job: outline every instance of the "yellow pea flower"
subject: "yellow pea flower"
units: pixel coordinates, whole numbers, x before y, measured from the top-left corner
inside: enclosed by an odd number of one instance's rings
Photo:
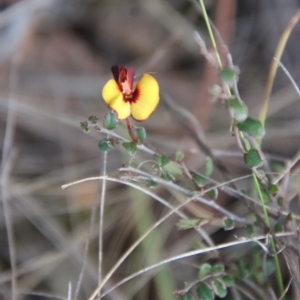
[[[109,80],[104,86],[102,92],[102,96],[108,107],[115,111],[119,120],[127,119],[130,115],[137,121],[143,121],[149,118],[156,108],[159,102],[159,87],[157,82],[154,77],[148,74],[144,74],[136,84],[133,83],[135,69],[131,67],[127,69],[124,67],[113,66],[111,69],[114,79]]]

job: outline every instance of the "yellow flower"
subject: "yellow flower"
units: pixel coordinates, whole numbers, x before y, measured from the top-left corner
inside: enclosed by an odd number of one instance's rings
[[[130,115],[137,121],[145,121],[153,113],[159,102],[159,87],[157,82],[154,77],[148,74],[144,74],[136,84],[133,83],[134,75],[134,68],[132,67],[128,68],[128,70],[124,67],[113,66],[111,70],[115,78],[108,81],[103,88],[102,92],[102,96],[108,107],[115,111],[119,120],[127,119]]]

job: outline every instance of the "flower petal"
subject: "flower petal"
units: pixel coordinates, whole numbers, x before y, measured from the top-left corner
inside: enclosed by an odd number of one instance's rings
[[[125,119],[130,116],[130,106],[129,102],[125,102],[123,99],[123,95],[120,91],[118,86],[114,79],[110,79],[105,85],[102,90],[102,96],[108,107],[114,110],[118,116],[118,119],[122,120]]]
[[[143,121],[147,119],[153,112],[157,106],[159,102],[159,87],[157,81],[152,76],[148,74],[144,74],[138,82],[134,93],[137,97],[134,102],[131,103],[131,114],[133,118],[137,121]]]

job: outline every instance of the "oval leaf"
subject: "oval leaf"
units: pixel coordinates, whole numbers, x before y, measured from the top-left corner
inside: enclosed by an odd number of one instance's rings
[[[276,195],[278,191],[278,189],[277,185],[273,184],[270,184],[268,187],[268,192],[272,194],[273,196],[277,196]]]
[[[224,218],[223,222],[224,228],[224,230],[230,230],[234,229],[234,221],[228,218]]]
[[[137,150],[137,146],[135,142],[123,142],[122,145],[124,148],[131,156],[135,154]]]
[[[205,277],[207,275],[211,273],[212,267],[210,264],[206,263],[205,263],[201,265],[199,272],[199,278],[201,279]]]
[[[234,285],[234,280],[232,276],[227,274],[228,275],[224,275],[222,278],[222,280],[227,287],[230,287]]]
[[[100,140],[98,144],[99,149],[102,151],[110,151],[114,146],[111,140],[106,138],[103,138],[105,139]]]
[[[182,296],[182,300],[194,300],[194,298],[188,294],[186,294]]]
[[[212,273],[216,274],[224,272],[224,268],[225,269],[223,264],[216,264],[212,266]]]
[[[219,73],[219,75],[226,83],[231,84],[236,79],[237,75],[237,70],[236,70],[232,68],[226,67],[222,69]]]
[[[198,297],[202,300],[213,300],[215,297],[213,290],[205,283],[203,282],[201,282],[198,287],[197,289],[197,293]]]
[[[96,124],[99,119],[97,119],[99,118],[95,116],[91,116],[87,119],[93,124]]]
[[[212,174],[213,170],[213,161],[211,157],[207,157],[206,161],[205,170],[205,175],[208,177]]]
[[[206,192],[207,199],[208,198],[212,200],[216,200],[218,196],[218,189],[216,188],[211,188],[210,190]]]
[[[245,104],[241,101],[236,98],[231,98],[226,101],[226,103],[233,111],[235,120],[239,122],[243,122],[248,116],[248,110]]]
[[[238,129],[242,131],[246,132],[250,135],[256,137],[261,137],[265,134],[265,130],[260,121],[256,120],[253,119],[248,117],[245,121],[242,122],[237,124]]]
[[[103,127],[109,130],[115,129],[117,127],[118,121],[116,114],[112,111],[108,113],[107,113],[104,119],[103,123]]]
[[[175,156],[176,163],[177,162],[181,162],[182,161],[184,157],[184,153],[182,151],[178,150],[177,149]]]
[[[202,175],[195,173],[192,174],[194,180],[199,187],[204,187],[207,183],[207,181]]]
[[[215,293],[215,294],[221,298],[224,298],[227,294],[227,288],[225,284],[225,283],[218,279],[213,279],[212,282],[212,286]]]
[[[157,162],[160,167],[162,167],[166,165],[170,162],[170,159],[168,157],[164,156],[159,156],[161,155],[154,154],[154,158],[156,162]]]
[[[255,149],[251,149],[246,153],[244,154],[244,158],[245,164],[249,167],[258,167],[262,166],[263,162],[259,155],[258,151]]]
[[[146,139],[146,132],[145,128],[141,127],[133,127],[133,130],[135,134],[139,141],[143,143]]]

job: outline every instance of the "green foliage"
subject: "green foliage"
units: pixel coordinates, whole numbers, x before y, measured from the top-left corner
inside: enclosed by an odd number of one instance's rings
[[[223,221],[224,229],[226,230],[230,230],[234,229],[234,221],[228,218],[224,218]]]
[[[216,200],[218,196],[218,189],[216,188],[211,188],[205,193],[207,194],[205,194],[208,199],[212,200]]]
[[[213,290],[205,283],[203,282],[201,282],[198,287],[197,290],[197,294],[200,300],[213,300],[215,297]]]
[[[182,300],[194,300],[194,298],[188,294],[186,294],[182,296]]]
[[[214,274],[218,274],[224,272],[225,269],[223,264],[216,264],[212,266],[211,272]]]
[[[80,125],[81,129],[86,133],[90,132],[89,131],[88,123],[86,122],[81,122]]]
[[[230,287],[234,285],[234,278],[230,275],[226,274],[228,275],[224,275],[222,278],[223,283],[224,282],[227,287]]]
[[[180,230],[183,230],[193,228],[200,227],[206,219],[202,218],[197,218],[199,219],[181,219],[177,224],[177,225]]]
[[[164,169],[162,169],[161,172],[161,178],[167,181],[173,181],[175,180],[174,176],[172,176],[169,172]]]
[[[245,164],[249,167],[260,167],[263,163],[262,159],[261,159],[257,150],[255,149],[251,149],[246,153],[244,154],[244,158]]]
[[[220,70],[219,74],[220,78],[226,82],[226,83],[230,84],[234,82],[236,80],[237,76],[237,71],[235,69],[227,67],[226,67],[221,70]]]
[[[157,186],[157,182],[156,182],[152,180],[148,180],[144,183],[146,183],[146,186],[150,188],[155,187]]]
[[[102,151],[110,151],[114,146],[114,145],[111,139],[103,138],[105,139],[100,140],[98,144],[99,149]]]
[[[201,265],[199,272],[199,278],[201,279],[205,277],[206,276],[211,273],[212,267],[210,264],[206,263],[205,263]]]
[[[264,127],[262,126],[261,122],[248,117],[247,119],[242,122],[237,124],[238,129],[249,134],[250,135],[254,137],[262,137],[265,133]]]
[[[225,284],[222,280],[215,278],[212,281],[212,287],[215,293],[218,297],[223,298],[227,295],[227,288]]]
[[[156,154],[154,154],[154,158],[157,163],[160,167],[163,167],[167,165],[170,161],[170,159],[169,158],[165,156],[161,156]]]
[[[212,158],[208,157],[207,158],[205,168],[205,174],[207,177],[211,176],[211,175],[213,171],[214,165],[213,167],[213,162]]]
[[[175,161],[177,162],[181,162],[184,158],[184,153],[182,151],[178,150],[177,150],[175,154]]]
[[[103,122],[103,126],[105,129],[112,130],[116,128],[118,123],[118,120],[116,114],[112,111],[108,113],[107,113],[105,117]]]
[[[134,126],[133,129],[133,131],[136,136],[141,143],[142,143],[146,140],[146,136],[147,136],[145,128],[141,127],[138,127]]]
[[[99,119],[98,117],[94,116],[90,116],[88,119],[88,121],[92,123],[92,124],[96,124]]]
[[[129,155],[133,156],[137,151],[137,146],[135,142],[123,142],[122,145],[124,148],[129,154]]]
[[[226,103],[233,111],[234,117],[237,122],[243,122],[248,116],[248,110],[245,104],[241,101],[234,97],[227,100]]]
[[[278,190],[278,189],[277,185],[273,184],[270,184],[268,187],[268,192],[274,196],[277,194]]]
[[[201,175],[197,173],[193,172],[195,173],[192,173],[193,179],[199,187],[203,187],[207,184],[207,180]]]

